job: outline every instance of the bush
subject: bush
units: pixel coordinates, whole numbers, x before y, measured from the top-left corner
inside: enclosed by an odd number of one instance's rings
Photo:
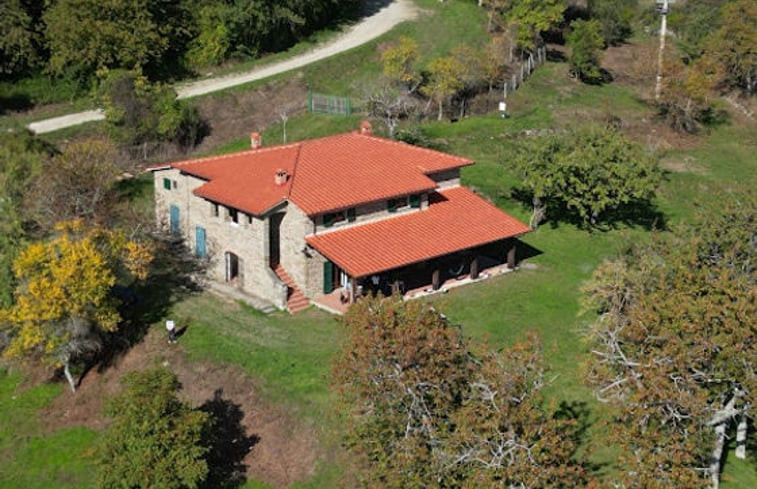
[[[572,30],[567,38],[568,46],[572,49],[569,58],[570,69],[572,73],[586,83],[600,83],[603,79],[603,75],[600,68],[601,56],[601,51],[604,45],[604,40],[601,33],[601,26],[598,20],[577,20],[571,23]]]
[[[185,147],[193,146],[201,140],[205,133],[205,124],[196,109],[185,102],[177,100],[175,91],[171,87],[160,84],[152,84],[141,74],[130,71],[117,70],[108,73],[101,85],[99,91],[101,100],[105,108],[107,126],[110,137],[118,143],[125,145],[134,145],[157,140],[174,142]]]

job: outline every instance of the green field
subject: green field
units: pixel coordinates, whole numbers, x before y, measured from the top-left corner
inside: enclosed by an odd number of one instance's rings
[[[606,415],[582,380],[582,368],[588,352],[581,333],[595,317],[580,312],[580,287],[599,263],[628,244],[651,238],[651,226],[671,226],[694,217],[699,209],[720,205],[722,193],[757,184],[757,132],[754,126],[726,122],[702,132],[690,149],[659,149],[660,156],[670,169],[654,203],[658,213],[634,223],[621,223],[592,232],[564,222],[548,222],[522,239],[536,253],[521,270],[436,296],[433,301],[472,338],[485,339],[496,348],[523,337],[526,331],[539,330],[549,368],[547,397],[581,412],[591,425],[581,450],[595,465],[599,478],[615,472],[615,448],[592,442],[592,435],[602,431],[597,421]],[[341,334],[337,319],[313,308],[294,316],[284,313],[265,314],[203,294],[186,298],[174,306],[174,315],[192,318],[191,326],[180,344],[192,359],[234,364],[244,369],[257,382],[265,397],[319,430],[324,451],[331,454],[312,477],[296,488],[333,488],[344,471],[338,461],[340,421],[334,413],[334,398],[329,389],[330,360],[340,346]],[[568,77],[565,63],[548,63],[508,99],[510,118],[503,120],[496,113],[463,119],[458,123],[428,122],[413,125],[441,149],[477,160],[477,165],[463,169],[463,181],[518,218],[527,221],[531,209],[510,196],[517,182],[507,163],[525,129],[564,129],[588,120],[603,121],[610,115],[628,121],[651,117],[651,111],[629,88],[614,84],[588,87]],[[45,433],[36,417],[62,389],[61,385],[24,386],[18,372],[0,372],[0,487],[12,489],[43,487],[90,487],[93,481],[91,447],[98,433],[78,428]],[[486,21],[474,2],[440,4],[435,0],[420,0],[416,3],[433,14],[403,25],[376,42],[304,69],[305,82],[314,90],[361,97],[361,85],[377,75],[378,45],[403,34],[417,38],[426,59],[442,54],[461,42],[479,43],[486,39],[481,27]],[[355,129],[362,116],[342,117],[306,115],[288,121],[288,141],[292,141]],[[722,479],[724,489],[747,489],[757,487],[757,464],[753,449],[745,462],[729,455]],[[281,142],[282,126],[274,125],[264,132],[265,144]],[[226,144],[222,153],[247,148],[250,142],[245,139]],[[246,489],[267,487],[249,480]],[[384,130],[377,121],[373,129],[380,134]]]

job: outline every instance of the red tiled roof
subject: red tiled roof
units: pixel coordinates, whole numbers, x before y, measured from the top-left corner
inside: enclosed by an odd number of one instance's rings
[[[351,207],[361,203],[383,200],[388,198],[433,190],[437,185],[425,174],[473,164],[471,160],[373,136],[354,133],[348,133],[303,142],[297,165],[294,184],[289,198],[307,214],[311,215]]]
[[[429,209],[351,227],[310,236],[305,239],[310,245],[353,277],[362,277],[508,238],[528,232],[530,228],[464,187],[457,187],[431,194]]]
[[[257,215],[264,213],[280,202],[287,198],[309,215],[313,215],[389,198],[433,190],[437,186],[427,174],[474,164],[471,160],[366,134],[347,133],[285,145],[267,147],[226,155],[173,163],[152,168],[156,170],[172,167],[209,181],[194,191],[195,195]],[[290,177],[285,185],[275,186],[274,175],[279,168],[286,170]]]
[[[262,148],[233,154],[175,163],[171,166],[182,171],[209,181],[193,191],[195,195],[256,215],[262,214],[287,198],[292,184],[299,145],[294,144],[267,148]],[[289,174],[285,185],[275,185],[275,175],[281,168]]]

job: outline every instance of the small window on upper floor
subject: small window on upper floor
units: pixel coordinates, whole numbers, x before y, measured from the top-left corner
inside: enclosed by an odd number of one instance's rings
[[[347,218],[348,222],[354,222],[356,219],[356,208],[351,208],[347,210]]]
[[[163,178],[163,188],[167,190],[171,190],[172,188],[172,184],[170,179],[168,178]]]
[[[219,204],[210,202],[210,207],[211,217],[219,217]]]
[[[177,189],[178,185],[178,182],[176,180],[172,180],[172,187],[173,189]]]
[[[330,227],[336,223],[341,222],[345,220],[345,211],[337,211],[339,212],[327,213],[323,215],[323,223],[324,227]]]
[[[409,197],[410,208],[420,208],[421,206],[421,194],[414,194]]]
[[[398,210],[408,206],[408,197],[400,197],[402,198],[390,199],[387,202],[387,208],[388,212],[395,212]]]
[[[248,214],[247,217],[248,224],[250,224],[250,226],[253,222],[253,216]]]
[[[239,222],[238,216],[238,212],[236,209],[232,208],[228,208],[228,214],[229,218],[232,222],[237,223]]]

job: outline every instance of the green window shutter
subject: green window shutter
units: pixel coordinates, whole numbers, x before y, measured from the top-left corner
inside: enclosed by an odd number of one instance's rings
[[[356,210],[355,208],[351,208],[347,210],[347,220],[350,222],[354,222],[356,219]]]
[[[410,196],[410,207],[415,208],[420,208],[421,206],[421,195],[419,194],[415,194]]]
[[[333,263],[327,260],[323,265],[323,290],[324,294],[330,294],[333,290]]]
[[[334,214],[332,213],[327,213],[323,215],[323,221],[324,227],[330,227],[333,225],[334,219]]]
[[[389,199],[387,202],[387,210],[390,212],[396,212],[397,208],[397,203],[395,199]]]
[[[169,190],[172,188],[171,181],[169,178],[163,178],[163,185],[164,189]]]

